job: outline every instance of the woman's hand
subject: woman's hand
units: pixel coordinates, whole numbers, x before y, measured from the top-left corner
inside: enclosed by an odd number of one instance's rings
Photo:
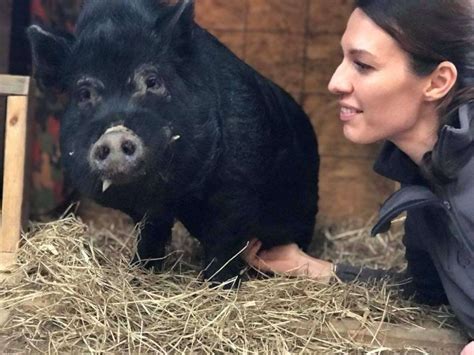
[[[271,272],[290,275],[291,276],[306,276],[328,282],[332,275],[333,264],[329,262],[313,258],[305,253],[295,244],[291,244],[274,247],[268,250],[260,251],[262,244],[258,239],[252,239],[249,243],[248,247],[242,252],[242,258],[251,266],[264,272]]]
[[[467,345],[465,346],[460,355],[474,355],[474,341],[472,341]]]

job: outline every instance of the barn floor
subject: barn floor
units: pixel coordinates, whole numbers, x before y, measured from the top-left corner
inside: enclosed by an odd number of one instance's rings
[[[239,290],[211,289],[199,278],[199,246],[180,225],[176,225],[164,272],[158,275],[130,268],[128,262],[136,232],[127,218],[117,213],[107,214],[97,207],[86,203],[79,211],[84,223],[69,216],[58,222],[34,225],[19,253],[17,270],[2,273],[7,281],[0,284],[0,352],[40,352],[44,353],[71,352],[110,352],[141,353],[158,352],[241,353],[258,352],[271,353],[318,352],[329,353],[368,352],[373,353],[458,354],[466,341],[448,307],[431,308],[400,299],[388,283],[366,285],[354,283],[349,285],[336,282],[326,286],[310,279],[278,277],[250,277]],[[312,253],[326,258],[381,267],[403,268],[403,248],[400,243],[401,233],[394,232],[375,239],[368,237],[368,228],[345,227],[321,229],[317,232]]]

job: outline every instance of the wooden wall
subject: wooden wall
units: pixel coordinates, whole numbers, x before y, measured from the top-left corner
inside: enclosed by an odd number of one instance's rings
[[[331,76],[341,59],[339,40],[345,28],[346,21],[353,9],[353,0],[196,0],[197,22],[214,34],[241,58],[291,93],[304,108],[317,132],[321,157],[320,194],[320,208],[319,221],[323,223],[334,223],[345,222],[350,219],[366,220],[376,212],[386,196],[394,190],[394,184],[376,175],[371,168],[379,148],[377,145],[361,146],[349,142],[344,138],[338,118],[338,107],[335,99],[327,90],[327,85]]]
[[[353,0],[195,0],[196,4],[197,21],[215,35],[241,58],[291,93],[309,115],[318,135],[321,157],[320,194],[320,209],[319,220],[324,223],[340,222],[359,218],[366,220],[375,213],[383,200],[394,188],[394,184],[377,176],[370,169],[379,147],[354,145],[343,137],[338,115],[338,109],[335,98],[327,92],[327,83],[341,59],[339,40],[344,30],[346,21],[353,8]],[[9,17],[12,0],[0,0],[0,72],[7,71],[8,51],[8,41],[7,30],[10,26]]]

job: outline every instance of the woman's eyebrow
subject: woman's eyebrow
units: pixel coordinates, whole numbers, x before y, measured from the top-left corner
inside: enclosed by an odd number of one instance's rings
[[[376,59],[376,58],[371,52],[367,51],[368,50],[354,48],[349,50],[349,54],[353,56],[368,56],[374,58],[372,59]]]
[[[363,60],[370,60],[372,64],[379,65],[381,64],[380,58],[371,52],[367,50],[358,48],[350,48],[347,53],[347,55],[351,58],[359,58]]]
[[[344,51],[345,47],[350,49],[346,52],[352,57],[359,56],[365,56],[370,58],[374,60],[377,60],[377,58],[374,54],[369,51],[368,50],[355,47],[352,46],[344,40],[344,36],[340,42],[340,46]]]

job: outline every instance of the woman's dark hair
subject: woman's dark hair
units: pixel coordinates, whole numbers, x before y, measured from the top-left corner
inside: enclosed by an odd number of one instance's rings
[[[440,129],[446,124],[457,126],[457,111],[460,106],[469,102],[474,102],[474,2],[470,0],[356,0],[356,7],[360,9],[375,23],[395,39],[403,50],[410,56],[411,68],[416,75],[425,76],[433,72],[441,62],[448,61],[454,64],[458,72],[458,77],[456,83],[450,91],[440,102],[438,109],[440,120]],[[458,169],[457,165],[450,162],[434,162],[430,151],[424,155],[420,168],[423,174],[428,181],[435,185],[445,184],[453,179]]]

